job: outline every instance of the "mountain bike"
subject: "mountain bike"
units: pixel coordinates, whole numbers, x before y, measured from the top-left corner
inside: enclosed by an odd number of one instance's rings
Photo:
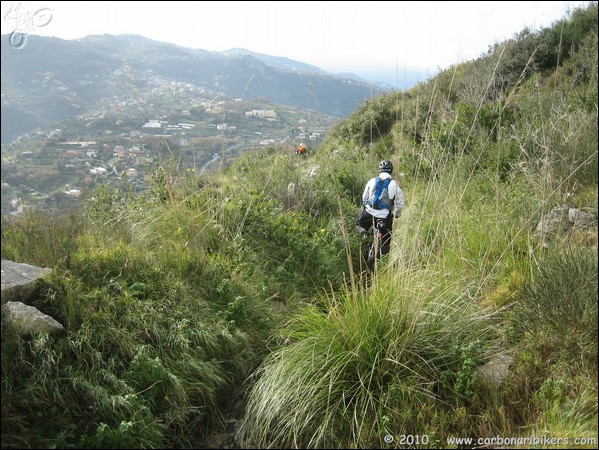
[[[372,233],[372,240],[369,246],[367,254],[367,266],[370,272],[375,272],[376,263],[381,260],[382,254],[381,252],[382,248],[382,243],[383,231],[385,227],[385,223],[384,219],[376,218],[374,223],[374,227]]]

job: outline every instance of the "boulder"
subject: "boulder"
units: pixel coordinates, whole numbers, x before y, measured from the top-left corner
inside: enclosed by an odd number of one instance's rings
[[[12,302],[10,301],[2,305],[2,321],[11,323],[17,326],[19,335],[22,336],[29,336],[35,334],[46,332],[51,333],[63,333],[64,327],[60,323],[51,317],[43,313],[36,308],[20,302]]]
[[[497,387],[501,386],[502,383],[509,374],[510,368],[514,358],[506,351],[502,351],[497,354],[488,362],[484,365],[478,368],[477,372],[480,378]]]
[[[22,263],[17,263],[7,260],[2,259],[1,264],[1,296],[3,304],[10,301],[19,301],[25,303],[32,297],[35,292],[38,285],[38,280],[48,275],[52,270],[48,268],[42,268]]]
[[[574,227],[578,228],[587,229],[597,225],[597,218],[595,214],[591,211],[586,211],[579,209],[573,208],[568,209],[568,218],[569,222],[573,224]]]
[[[575,208],[566,204],[562,204],[552,210],[539,221],[536,228],[536,232],[540,239],[543,247],[547,248],[551,240],[556,237],[569,235],[574,230],[589,234],[597,230],[597,215],[596,211],[589,208]]]

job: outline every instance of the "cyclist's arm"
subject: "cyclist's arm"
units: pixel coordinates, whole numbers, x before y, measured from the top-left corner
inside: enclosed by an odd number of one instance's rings
[[[372,189],[372,185],[374,182],[372,178],[366,185],[362,196],[362,203],[363,205],[366,204],[370,196],[370,192]]]
[[[393,214],[396,218],[400,217],[404,207],[404,196],[403,192],[399,186],[395,183],[393,184],[395,184],[394,189],[395,187],[395,194],[393,198],[394,202],[394,209]]]

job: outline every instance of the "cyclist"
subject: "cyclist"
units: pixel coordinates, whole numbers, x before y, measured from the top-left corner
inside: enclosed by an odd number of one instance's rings
[[[402,190],[391,176],[393,171],[393,163],[388,160],[384,160],[379,163],[379,176],[370,179],[366,185],[362,197],[363,205],[356,218],[356,230],[365,237],[369,236],[369,230],[374,227],[376,222],[381,238],[379,256],[389,254],[393,225],[393,218],[399,218],[402,212],[404,205],[404,195]]]
[[[296,154],[299,155],[306,155],[307,153],[307,148],[305,144],[303,143],[301,143],[296,151]]]

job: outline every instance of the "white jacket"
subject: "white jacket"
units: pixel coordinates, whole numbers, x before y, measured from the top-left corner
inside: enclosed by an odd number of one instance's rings
[[[376,177],[369,180],[365,187],[362,198],[367,212],[377,218],[386,218],[389,213],[389,209],[376,209],[366,203],[367,202],[376,188]],[[394,207],[393,214],[396,218],[400,216],[404,206],[404,197],[403,192],[396,182],[392,178],[387,188],[388,195],[390,200],[394,201]],[[381,172],[379,178],[383,179],[391,178],[390,174],[386,172]]]

